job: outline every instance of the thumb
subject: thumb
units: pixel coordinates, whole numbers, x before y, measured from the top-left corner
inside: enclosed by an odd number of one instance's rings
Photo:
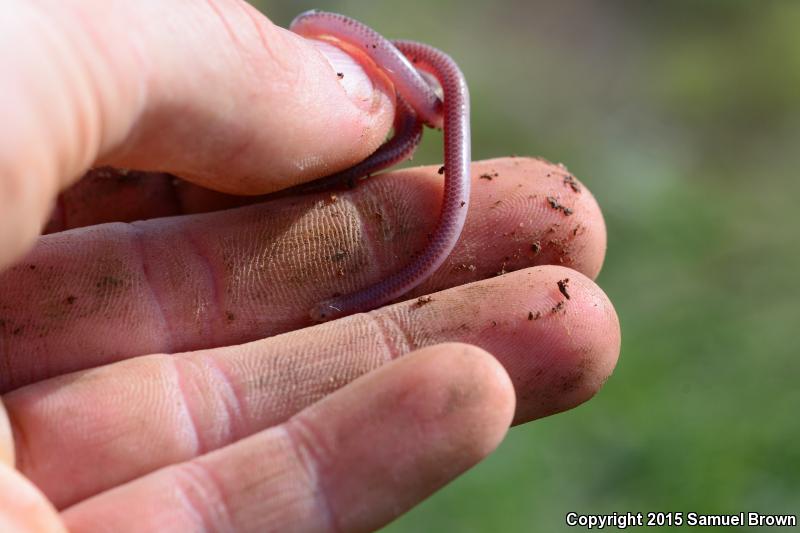
[[[10,422],[3,404],[0,399],[0,531],[29,532],[66,532],[58,517],[57,512],[40,491],[33,484],[14,469],[14,445]]]
[[[67,533],[67,529],[62,523],[55,508],[47,500],[40,490],[18,472],[5,464],[0,463],[0,531],[22,533]]]
[[[92,165],[99,164],[173,173],[199,184],[228,193],[261,194],[341,170],[366,157],[380,145],[391,126],[393,97],[384,79],[365,57],[357,60],[329,44],[309,41],[273,24],[243,0],[181,1],[177,2],[109,0],[7,0],[0,8],[0,115],[7,119],[0,123],[0,251],[0,266],[8,262],[9,250],[17,253],[34,238],[47,216],[55,195]]]

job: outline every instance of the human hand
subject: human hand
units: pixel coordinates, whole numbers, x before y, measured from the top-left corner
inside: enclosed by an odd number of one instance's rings
[[[53,199],[94,164],[172,173],[201,186],[239,195],[264,194],[344,168],[365,157],[383,141],[392,120],[392,93],[368,64],[359,65],[332,46],[309,42],[270,24],[248,5],[233,0],[177,3],[82,0],[74,2],[11,0],[0,7],[0,117],[0,266],[0,386],[9,421],[0,425],[0,531],[237,529],[241,530],[370,529],[391,520],[485,457],[499,443],[511,422],[521,423],[573,407],[591,397],[613,368],[619,349],[618,321],[610,303],[591,279],[599,271],[605,248],[604,225],[594,199],[562,168],[538,160],[511,158],[474,164],[473,203],[462,239],[446,264],[404,303],[307,329],[310,305],[326,296],[372,282],[402,266],[435,223],[442,183],[434,167],[387,173],[350,192],[291,198],[211,212],[252,200],[209,192],[160,174],[92,175],[62,195],[51,220]],[[36,238],[47,220],[49,229],[77,229]],[[140,219],[145,222],[96,225],[101,222]]]

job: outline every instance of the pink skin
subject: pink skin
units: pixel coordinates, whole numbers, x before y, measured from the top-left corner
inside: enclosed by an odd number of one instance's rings
[[[389,41],[367,26],[342,15],[317,11],[309,11],[298,16],[290,26],[291,30],[305,37],[330,40],[335,43],[358,47],[383,70],[394,85],[399,97],[397,102],[406,102],[411,109],[400,111],[403,122],[410,124],[407,129],[396,127],[396,136],[363,162],[335,175],[322,179],[325,185],[353,179],[385,168],[409,156],[419,141],[421,131],[405,115],[410,112],[427,125],[444,128],[444,194],[439,221],[426,247],[405,267],[382,281],[347,295],[336,296],[318,303],[310,312],[315,321],[324,321],[379,307],[410,291],[428,278],[449,256],[460,236],[469,206],[471,154],[468,89],[461,70],[448,55],[430,46],[410,41]],[[443,93],[443,102],[420,72],[430,73],[440,83]]]
[[[348,272],[369,252],[374,265],[364,277],[404,267],[408,250],[423,249],[435,225],[443,188],[435,166],[389,173],[349,194],[341,205],[292,199],[221,211],[231,199],[188,184],[176,188],[169,174],[113,177],[79,190],[69,212],[74,230],[36,239],[56,194],[93,164],[158,169],[241,195],[265,193],[365,159],[386,136],[393,105],[383,83],[372,84],[347,53],[328,45],[328,58],[348,73],[342,88],[316,42],[278,28],[243,1],[191,2],[78,0],[46,3],[6,0],[11,17],[0,17],[0,50],[14,50],[3,58],[0,138],[0,266],[0,288],[0,531],[169,530],[376,530],[484,458],[500,443],[514,415],[517,424],[569,408],[591,397],[608,376],[619,352],[619,324],[603,291],[577,271],[596,276],[605,253],[605,228],[597,203],[561,168],[534,159],[516,158],[475,163],[471,215],[447,263],[410,294],[436,294],[424,307],[410,301],[306,329],[308,309],[337,289],[338,263],[325,260],[339,234]],[[368,72],[386,77],[361,54],[352,54]],[[550,195],[573,211],[570,217],[546,200]],[[503,177],[492,182],[478,179],[485,171]],[[95,225],[115,219],[140,222]],[[517,272],[491,277],[500,268]],[[520,238],[497,239],[510,231]]]
[[[392,138],[382,145],[372,154],[360,163],[337,173],[306,183],[291,187],[269,195],[270,199],[328,191],[336,187],[344,186],[351,188],[355,187],[357,180],[394,165],[411,157],[422,139],[422,124],[417,116],[403,99],[398,96],[393,127],[395,132]]]

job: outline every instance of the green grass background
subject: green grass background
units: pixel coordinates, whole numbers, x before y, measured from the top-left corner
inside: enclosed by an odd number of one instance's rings
[[[573,411],[513,429],[494,455],[386,529],[390,531],[562,531],[567,511],[607,513],[632,511],[761,512],[800,513],[800,208],[800,1],[646,1],[594,0],[462,2],[456,1],[321,1],[253,2],[279,24],[285,25],[300,11],[315,7],[355,16],[390,37],[421,39],[452,53],[467,75],[473,98],[474,159],[513,154],[537,155],[566,164],[593,191],[605,212],[609,235],[608,257],[598,282],[615,302],[623,328],[622,354],[615,373],[595,399]],[[430,133],[414,164],[440,162],[440,139]]]

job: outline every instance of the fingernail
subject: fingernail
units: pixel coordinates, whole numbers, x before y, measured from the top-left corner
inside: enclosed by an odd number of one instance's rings
[[[313,44],[327,59],[340,83],[349,97],[360,107],[370,111],[373,105],[376,95],[376,88],[372,80],[360,64],[340,48],[327,42],[314,40]]]

